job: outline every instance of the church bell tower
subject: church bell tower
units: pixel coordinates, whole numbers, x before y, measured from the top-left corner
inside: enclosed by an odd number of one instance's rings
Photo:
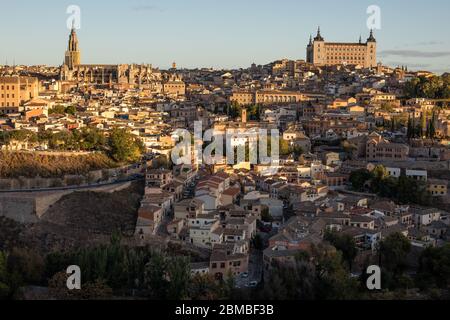
[[[73,26],[69,37],[68,48],[65,54],[65,65],[70,69],[68,70],[73,70],[75,66],[79,65],[81,61],[81,54],[79,49],[79,45],[76,31],[74,26]]]

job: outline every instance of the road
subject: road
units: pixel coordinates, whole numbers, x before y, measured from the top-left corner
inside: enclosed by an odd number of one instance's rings
[[[248,286],[248,284],[254,281],[260,283],[262,279],[263,265],[263,256],[262,251],[252,250],[250,254],[249,259],[248,277],[244,278],[241,276],[237,276],[235,279],[235,286],[238,288],[244,288]]]
[[[61,191],[74,190],[83,190],[87,189],[98,188],[108,186],[119,184],[127,182],[142,180],[145,179],[141,176],[137,177],[131,177],[124,179],[116,180],[112,182],[91,184],[79,186],[72,186],[53,188],[30,189],[7,190],[0,190],[0,194],[3,193],[26,193],[49,192]]]

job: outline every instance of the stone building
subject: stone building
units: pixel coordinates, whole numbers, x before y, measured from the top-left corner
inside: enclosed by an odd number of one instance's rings
[[[307,62],[311,63],[318,66],[337,65],[344,64],[355,65],[359,65],[365,68],[375,68],[377,65],[377,48],[376,39],[374,38],[373,31],[370,32],[370,36],[364,44],[360,38],[359,42],[353,43],[348,43],[326,42],[322,36],[319,28],[316,36],[314,39],[310,38],[310,42],[307,46]]]
[[[292,91],[272,90],[259,90],[255,92],[239,91],[234,92],[230,98],[230,102],[235,102],[241,105],[262,104],[281,104],[298,103],[302,101],[307,101],[311,99],[308,96],[299,92]]]
[[[16,76],[7,76],[3,77],[0,77],[0,106],[4,109],[4,113],[10,113],[8,107],[18,107],[22,105],[26,102],[38,96],[39,87],[39,83],[37,78],[32,77]]]
[[[389,160],[394,161],[403,161],[408,159],[409,152],[409,148],[407,145],[398,143],[392,143],[388,141],[376,133],[370,134],[366,143],[366,157],[367,161],[385,161]]]
[[[103,85],[112,85],[119,84],[132,86],[150,90],[158,93],[162,91],[161,81],[162,77],[159,70],[153,69],[151,65],[145,64],[138,65],[136,64],[81,64],[81,52],[77,35],[76,30],[72,28],[69,38],[68,48],[65,54],[65,58],[64,63],[61,67],[60,72],[60,78],[64,81],[71,81],[79,83]]]

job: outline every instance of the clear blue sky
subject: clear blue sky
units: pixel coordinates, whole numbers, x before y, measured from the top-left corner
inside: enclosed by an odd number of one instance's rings
[[[391,65],[408,64],[411,69],[426,69],[437,72],[450,71],[450,1],[446,0],[326,0],[163,0],[70,0],[20,0],[2,1],[0,15],[0,65],[7,59],[11,65],[14,58],[17,64],[39,64],[58,65],[62,63],[69,31],[66,27],[68,5],[75,4],[81,7],[81,28],[78,32],[82,51],[82,63],[152,63],[155,67],[166,68],[175,60],[179,67],[206,67],[225,68],[248,67],[251,63],[264,64],[281,58],[304,59],[306,45],[310,34],[316,32],[317,26],[321,26],[323,36],[330,41],[357,41],[361,33],[364,41],[368,36],[366,8],[373,3],[381,8],[381,29],[375,32],[379,47],[379,60]]]

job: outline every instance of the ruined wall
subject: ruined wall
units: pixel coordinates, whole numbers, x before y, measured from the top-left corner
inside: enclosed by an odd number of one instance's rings
[[[4,216],[11,219],[21,223],[35,223],[38,219],[36,215],[35,200],[33,197],[26,197],[18,195],[0,195],[0,216]]]
[[[0,193],[0,216],[4,216],[21,223],[35,223],[42,217],[49,208],[64,196],[74,192],[80,192],[87,191],[112,193],[130,187],[131,182],[125,182],[112,185],[95,187],[88,187],[81,189],[75,189],[59,191],[23,193],[19,192],[15,193]]]

